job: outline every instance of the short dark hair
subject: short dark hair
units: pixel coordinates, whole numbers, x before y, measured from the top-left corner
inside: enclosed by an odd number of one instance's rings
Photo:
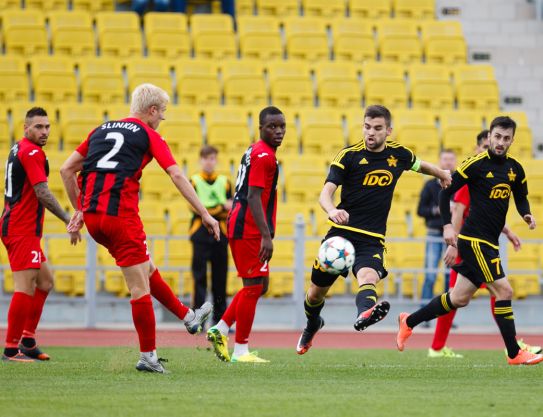
[[[209,145],[205,145],[201,148],[200,152],[200,156],[201,158],[205,158],[211,155],[217,155],[219,152],[217,148],[213,146]]]
[[[372,118],[377,118],[382,117],[385,119],[385,123],[387,127],[391,127],[391,114],[389,110],[384,106],[380,105],[371,105],[366,108],[364,116],[364,119],[368,117],[374,119]]]
[[[32,107],[31,109],[27,111],[25,118],[25,119],[29,119],[34,117],[37,116],[46,117],[48,116],[46,110],[40,107]]]
[[[513,131],[513,136],[514,136],[516,129],[516,122],[508,116],[497,116],[491,123],[489,129],[490,133],[496,127],[500,127],[504,129],[510,129],[510,127]]]
[[[268,115],[275,115],[284,114],[281,110],[274,106],[268,106],[260,111],[259,116],[259,123],[261,127],[264,124],[265,120]]]
[[[488,129],[484,129],[486,130],[482,130],[477,136],[476,140],[477,142],[477,146],[480,146],[483,142],[486,138],[487,139],[489,131]]]

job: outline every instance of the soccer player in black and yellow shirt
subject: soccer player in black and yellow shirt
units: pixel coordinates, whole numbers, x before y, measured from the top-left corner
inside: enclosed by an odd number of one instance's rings
[[[390,309],[389,303],[385,300],[377,304],[376,283],[387,276],[384,242],[388,215],[390,210],[394,190],[400,176],[407,170],[428,174],[440,179],[442,186],[450,186],[451,178],[450,172],[418,159],[411,150],[395,142],[385,140],[391,133],[391,115],[388,109],[379,105],[368,106],[365,112],[363,129],[364,139],[358,143],[341,150],[333,161],[319,200],[322,207],[328,215],[331,228],[325,239],[335,236],[341,236],[351,241],[355,249],[355,261],[352,270],[359,284],[359,290],[355,300],[358,312],[354,326],[356,330],[361,331],[384,318]],[[304,354],[311,346],[314,335],[325,324],[320,314],[328,291],[339,275],[332,275],[322,270],[316,260],[312,272],[311,285],[306,295],[304,306],[307,318],[307,324],[297,344],[297,354]],[[336,207],[333,201],[334,192],[342,185],[340,204]]]
[[[543,355],[521,349],[517,343],[514,318],[511,302],[513,292],[501,266],[500,259],[498,238],[505,224],[511,193],[513,194],[516,207],[518,212],[532,230],[536,225],[527,197],[528,193],[527,181],[522,165],[507,153],[514,140],[516,124],[510,117],[498,117],[490,124],[489,135],[490,145],[489,149],[464,161],[454,174],[452,186],[440,193],[440,209],[444,226],[444,240],[449,245],[456,246],[462,261],[452,267],[458,273],[457,282],[452,290],[435,298],[425,306],[412,314],[401,313],[399,317],[399,331],[397,337],[398,350],[402,351],[414,327],[419,324],[445,314],[454,309],[466,306],[478,288],[484,283],[492,294],[496,297],[494,316],[507,349],[507,362],[512,365],[531,365],[543,361]],[[468,185],[471,201],[470,211],[458,236],[451,223],[450,197],[465,184]]]

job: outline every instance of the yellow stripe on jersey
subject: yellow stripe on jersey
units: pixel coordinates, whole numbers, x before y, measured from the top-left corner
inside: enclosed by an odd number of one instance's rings
[[[340,225],[328,219],[327,223],[333,227],[348,230],[355,232],[365,234],[374,237],[385,239],[385,236],[381,234],[368,231],[362,229],[356,228],[350,226]]]
[[[346,154],[348,152],[352,152],[364,149],[365,145],[364,141],[361,141],[361,142],[346,148],[340,151],[336,156],[332,162],[332,165],[335,165],[343,169],[344,169],[344,165],[340,162]]]
[[[469,178],[468,177],[464,172],[466,169],[474,163],[488,156],[488,151],[483,152],[467,159],[458,167],[456,171],[462,176],[465,178]]]
[[[458,238],[465,240],[467,240],[472,242],[476,242],[483,243],[497,250],[499,250],[499,246],[493,244],[485,240],[477,238],[471,237],[461,234],[460,235],[459,233]]]
[[[476,257],[477,261],[482,272],[485,277],[486,282],[492,282],[494,281],[493,277],[481,251],[479,242],[472,242],[471,245],[472,248]]]

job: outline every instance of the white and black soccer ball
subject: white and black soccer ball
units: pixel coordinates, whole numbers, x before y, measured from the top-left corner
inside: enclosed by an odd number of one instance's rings
[[[333,275],[344,273],[354,264],[355,258],[355,251],[351,241],[337,235],[326,240],[321,244],[318,255],[319,264],[324,271]]]

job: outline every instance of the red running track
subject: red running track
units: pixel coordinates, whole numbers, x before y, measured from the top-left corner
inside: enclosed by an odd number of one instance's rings
[[[45,329],[38,332],[38,340],[41,346],[81,346],[85,347],[106,346],[137,346],[137,339],[136,332],[132,330],[101,330],[73,329],[59,330]],[[395,333],[375,332],[362,333],[350,332],[321,332],[315,337],[314,346],[321,348],[372,349],[395,349]],[[501,337],[497,334],[451,334],[447,344],[457,349],[475,349],[488,350],[503,349],[503,344]],[[295,348],[300,333],[292,331],[254,331],[251,336],[251,346],[263,348]],[[207,343],[203,335],[191,336],[183,329],[177,330],[157,330],[157,344],[161,347],[206,347]],[[430,346],[433,333],[414,333],[407,346],[410,349],[425,349]],[[531,335],[525,338],[529,343],[539,345],[543,344],[543,335]],[[1,341],[5,336],[5,329],[1,329],[0,334]]]

